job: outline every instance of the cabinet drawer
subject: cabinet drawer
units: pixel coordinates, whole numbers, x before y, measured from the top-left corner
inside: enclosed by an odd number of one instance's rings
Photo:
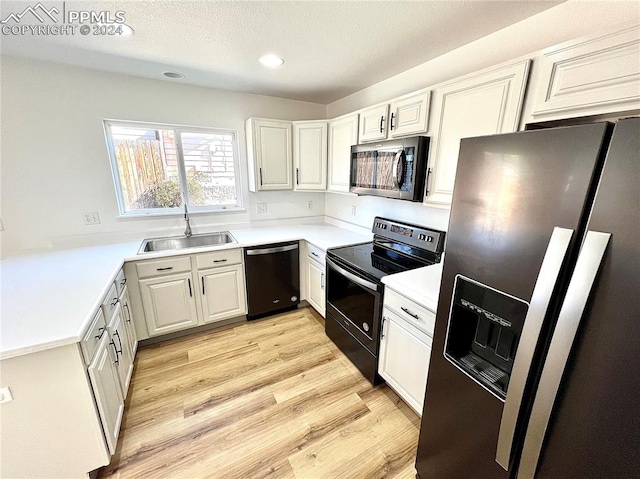
[[[225,266],[242,263],[242,251],[239,249],[231,249],[211,253],[201,254],[196,256],[196,265],[197,269],[206,269],[219,266]]]
[[[101,309],[99,309],[81,342],[81,348],[86,365],[91,365],[90,364],[104,334],[106,329],[106,324],[104,315]]]
[[[103,301],[102,307],[106,322],[109,321],[117,305],[118,301],[118,294],[116,284],[112,283],[110,288],[108,292]]]
[[[435,314],[422,306],[394,291],[386,287],[384,295],[384,307],[390,309],[403,319],[427,334],[432,337],[435,324]]]
[[[136,266],[139,278],[143,278],[153,276],[158,276],[183,272],[191,271],[191,262],[189,256],[181,256],[137,263]]]
[[[120,296],[124,290],[126,286],[126,279],[124,274],[124,270],[121,270],[116,277],[115,281],[118,295]]]
[[[308,256],[312,259],[316,261],[317,261],[323,265],[325,264],[325,261],[326,253],[322,250],[314,245],[310,243],[307,243],[308,247]]]

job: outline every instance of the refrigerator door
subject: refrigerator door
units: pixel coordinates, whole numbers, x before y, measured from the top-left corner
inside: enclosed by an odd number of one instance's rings
[[[555,330],[536,396],[524,445],[518,478],[540,477],[621,478],[638,477],[640,469],[640,366],[639,362],[640,314],[640,197],[640,118],[619,121],[616,126],[588,226],[588,232]],[[596,260],[603,252],[604,257],[601,264]]]
[[[465,338],[455,343],[447,335],[456,275],[461,275],[495,293],[500,298],[515,298],[530,304],[547,249],[557,249],[549,243],[555,229],[579,231],[585,226],[581,220],[592,198],[594,181],[602,161],[602,149],[609,127],[606,123],[526,132],[462,140],[451,212],[432,352],[419,440],[416,468],[420,478],[508,478],[512,474],[496,462],[504,401],[445,357],[445,340],[459,348]],[[530,408],[525,385],[528,371],[510,370],[505,396],[509,403],[510,385],[519,383],[520,397],[514,402]],[[522,418],[513,418],[511,439],[502,441],[502,461],[509,470],[514,456],[509,445],[518,443]],[[519,354],[528,348],[533,356],[537,338],[528,337],[519,348],[518,338],[511,339],[509,357],[517,366]],[[471,320],[477,316],[476,340],[483,317],[466,312],[462,301],[455,307]],[[578,235],[572,234],[567,249],[569,258],[576,256]],[[473,308],[490,318],[490,307],[475,305],[468,301]],[[556,266],[544,269],[560,271],[559,278],[565,274],[565,269]],[[495,351],[503,353],[499,334]],[[524,320],[521,336],[531,329]],[[473,328],[467,328],[467,336],[473,337]],[[534,311],[536,315],[544,317],[546,312]],[[558,283],[557,277],[544,280]]]

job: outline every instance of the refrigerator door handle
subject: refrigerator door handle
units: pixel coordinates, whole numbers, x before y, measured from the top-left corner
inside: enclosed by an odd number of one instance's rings
[[[526,383],[533,360],[534,353],[545,317],[563,264],[569,248],[574,231],[570,229],[555,227],[552,233],[536,282],[515,357],[503,410],[498,438],[496,453],[496,461],[503,469],[508,470],[511,457],[516,425],[523,398]]]
[[[588,231],[576,263],[575,269],[569,284],[565,298],[561,308],[540,379],[528,424],[517,479],[526,479],[534,477],[552,410],[576,334],[594,283],[605,253],[611,234],[607,233]]]

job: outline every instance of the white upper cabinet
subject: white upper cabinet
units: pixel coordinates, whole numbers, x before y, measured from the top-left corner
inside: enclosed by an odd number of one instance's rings
[[[303,191],[318,190],[322,191],[326,190],[327,180],[327,140],[328,130],[326,121],[295,121],[293,124],[293,156],[295,171],[294,190],[299,191]]]
[[[359,139],[361,143],[375,141],[383,140],[387,138],[387,124],[389,116],[389,103],[364,109],[360,112]]]
[[[395,137],[420,134],[427,132],[428,124],[430,96],[431,90],[421,90],[395,99],[390,103],[389,134],[391,137]]]
[[[386,103],[367,108],[360,112],[359,139],[361,143],[384,140],[390,138],[421,134],[427,132],[429,112],[429,104],[431,91],[427,89],[422,89],[394,99]]]
[[[249,118],[246,124],[246,129],[249,179],[249,190],[253,192],[263,190],[289,190],[293,188],[291,122],[286,121],[256,118]]]
[[[543,51],[540,60],[540,71],[531,121],[539,121],[602,114],[640,109],[640,28],[638,26],[602,37],[569,42]]]
[[[517,131],[519,124],[530,62],[526,60],[498,68],[475,73],[441,85],[435,88],[432,129],[432,144],[430,150],[429,170],[427,174],[425,204],[449,207],[452,199],[460,142],[462,138],[497,134]]]
[[[351,146],[358,144],[358,132],[359,116],[356,112],[330,120],[328,124],[329,129],[328,134],[328,190],[336,192],[349,192],[350,170]]]

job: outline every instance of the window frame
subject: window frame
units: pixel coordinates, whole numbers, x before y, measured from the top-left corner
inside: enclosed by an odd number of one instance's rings
[[[189,214],[220,214],[247,211],[244,207],[241,176],[241,170],[240,151],[238,141],[238,130],[230,129],[150,122],[109,119],[103,119],[103,125],[109,159],[118,206],[119,218],[142,218],[166,216],[180,216],[184,214],[184,204],[188,205]],[[172,130],[175,136],[178,167],[178,176],[180,184],[180,189],[183,205],[178,208],[156,208],[138,209],[127,212],[125,208],[121,182],[118,169],[111,130],[111,126],[122,127],[143,128],[157,130]],[[188,202],[187,179],[181,133],[232,134],[232,144],[234,155],[234,171],[236,194],[236,205],[189,206]]]

